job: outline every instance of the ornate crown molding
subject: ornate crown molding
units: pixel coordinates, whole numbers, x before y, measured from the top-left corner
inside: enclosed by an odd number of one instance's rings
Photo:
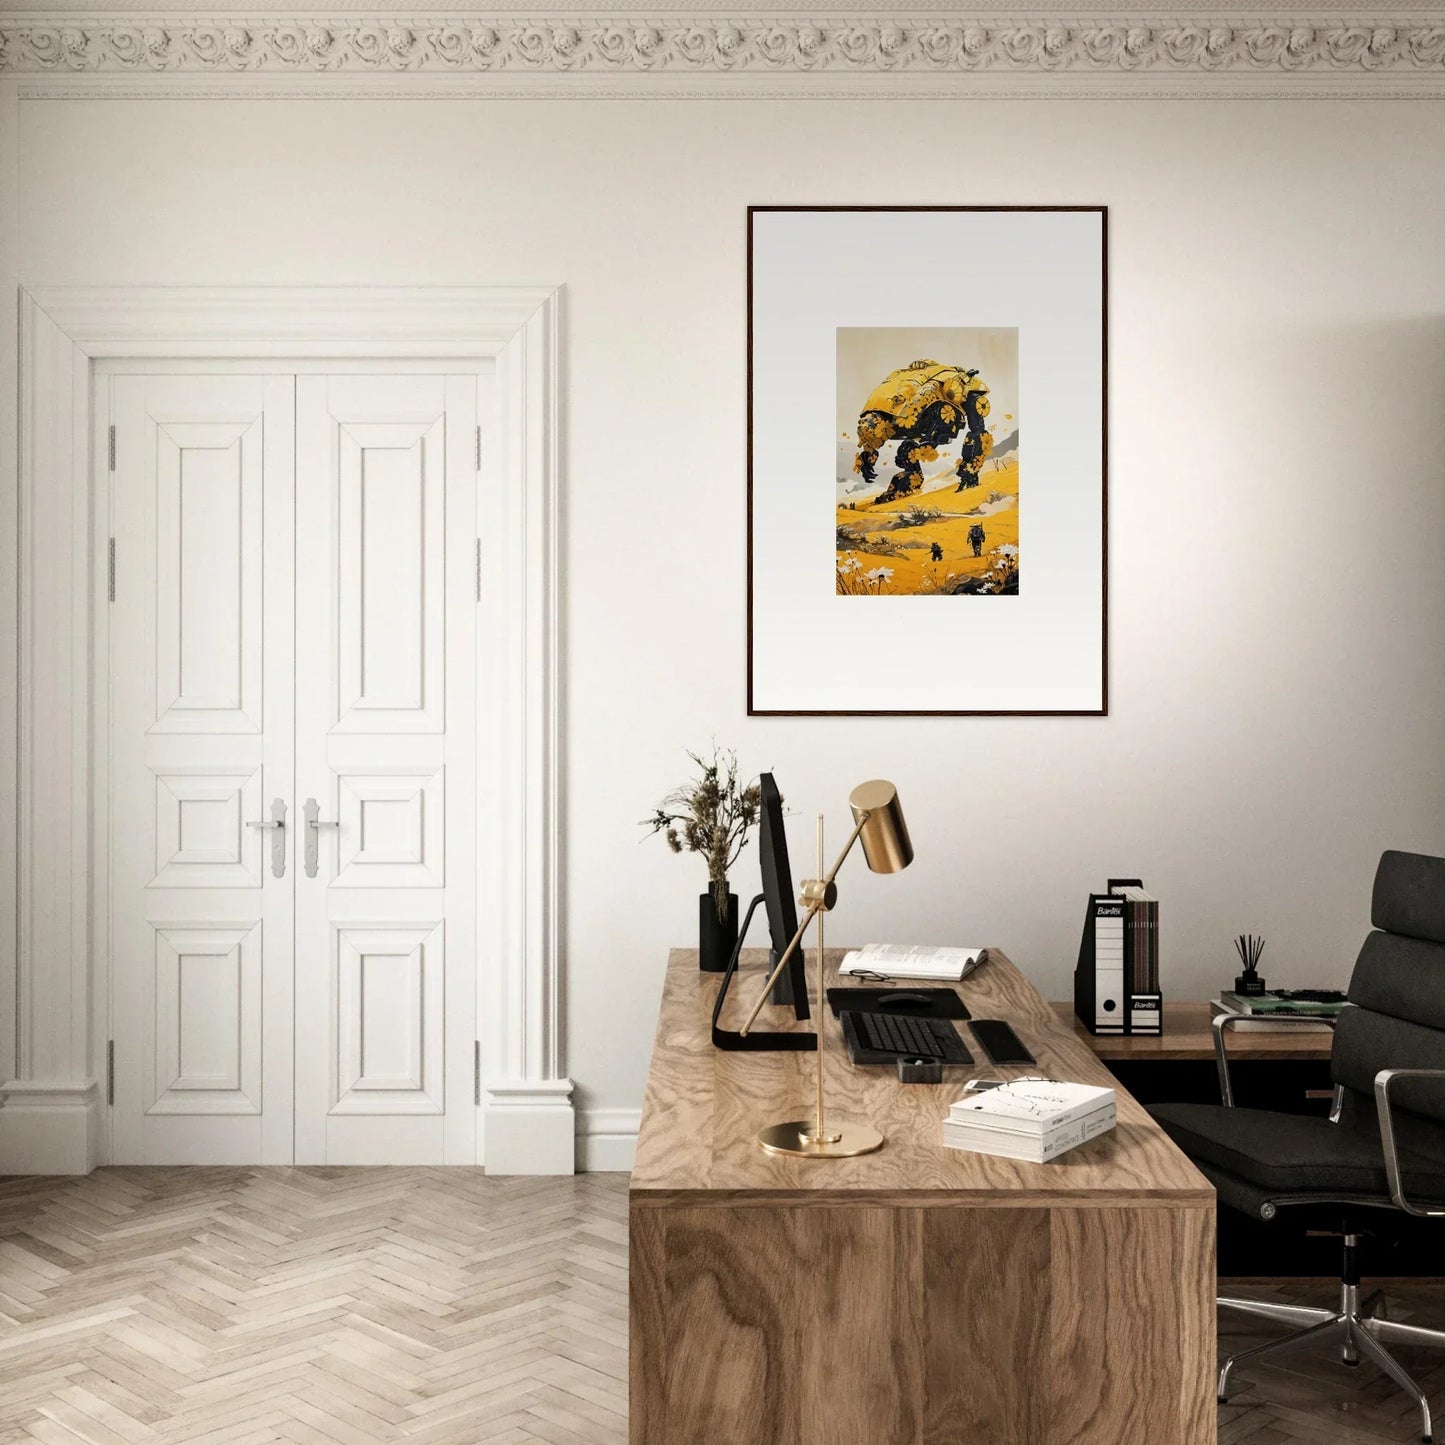
[[[1039,19],[980,13],[966,17],[886,15],[608,18],[580,15],[559,18],[483,17],[473,15],[276,17],[41,13],[0,15],[0,71],[55,76],[374,76],[613,77],[634,83],[645,77],[906,77],[959,84],[970,77],[1205,79],[1223,76],[1361,82],[1386,79],[1424,81],[1408,93],[1445,92],[1445,16],[1444,12],[1407,12],[1401,19],[1191,19],[1184,17]]]

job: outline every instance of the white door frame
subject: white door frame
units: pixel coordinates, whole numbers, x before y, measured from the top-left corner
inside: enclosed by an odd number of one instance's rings
[[[558,513],[560,288],[336,288],[59,288],[20,292],[18,511],[18,921],[14,980],[0,978],[0,997],[13,990],[16,1006],[13,1076],[0,1085],[0,1173],[84,1173],[105,1160],[104,1089],[109,1018],[105,840],[107,656],[94,613],[108,593],[107,489],[91,483],[104,469],[106,422],[93,407],[92,362],[120,358],[293,360],[494,359],[498,408],[482,435],[492,446],[501,495],[487,500],[480,562],[484,587],[494,587],[484,645],[479,635],[479,765],[478,1154],[492,1173],[568,1173],[574,1168],[574,1116],[562,1054],[559,917]]]

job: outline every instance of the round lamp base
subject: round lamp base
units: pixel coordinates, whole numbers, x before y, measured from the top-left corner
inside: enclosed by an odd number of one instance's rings
[[[816,1140],[811,1136],[817,1122],[811,1118],[772,1125],[757,1133],[757,1142],[767,1153],[810,1158],[838,1158],[855,1157],[873,1152],[882,1147],[885,1138],[870,1126],[829,1120],[827,1125],[829,1138]]]

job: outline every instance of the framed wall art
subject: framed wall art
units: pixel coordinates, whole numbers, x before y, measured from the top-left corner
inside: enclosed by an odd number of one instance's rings
[[[1103,714],[1107,712],[1107,214],[1106,207],[762,207],[748,212],[748,706],[750,714]]]

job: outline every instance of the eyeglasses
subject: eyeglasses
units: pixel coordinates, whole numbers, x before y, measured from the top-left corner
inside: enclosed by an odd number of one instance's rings
[[[1006,1078],[996,1075],[981,1075],[964,1083],[964,1093],[984,1092],[1011,1084],[1036,1082],[1041,1083],[1056,1083],[1061,1082],[1049,1076],[1035,1075],[1026,1075],[1015,1078]]]

